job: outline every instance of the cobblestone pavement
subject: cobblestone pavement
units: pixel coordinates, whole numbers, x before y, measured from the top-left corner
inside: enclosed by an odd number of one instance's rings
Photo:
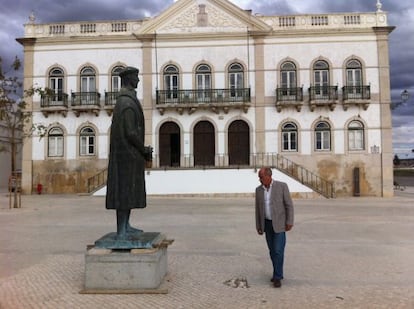
[[[149,198],[148,208],[132,211],[132,223],[146,231],[160,231],[176,241],[168,248],[168,274],[163,284],[169,294],[92,295],[78,294],[83,289],[84,257],[86,247],[104,234],[115,230],[115,212],[105,209],[103,197],[48,195],[22,196],[22,209],[8,209],[7,193],[0,193],[0,309],[33,308],[230,308],[414,308],[414,188],[410,187],[390,199],[373,198],[323,199],[295,200],[295,227],[288,235],[285,265],[285,278],[281,289],[275,289],[270,285],[271,265],[264,238],[255,233],[253,198]],[[236,277],[247,278],[249,288],[235,288],[227,286],[223,282]]]

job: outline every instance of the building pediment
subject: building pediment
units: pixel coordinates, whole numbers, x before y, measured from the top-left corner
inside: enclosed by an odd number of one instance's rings
[[[250,11],[246,11],[238,7],[226,0],[179,0],[160,15],[146,22],[140,30],[140,34],[159,33],[207,33],[212,32],[217,33],[221,32],[225,33],[232,32],[246,32],[246,29],[258,31],[270,31],[271,29],[268,25],[252,15]]]

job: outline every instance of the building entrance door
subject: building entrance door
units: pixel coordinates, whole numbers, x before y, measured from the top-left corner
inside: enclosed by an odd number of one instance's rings
[[[199,121],[194,128],[194,166],[215,166],[215,137],[214,126],[208,121]]]
[[[179,167],[180,165],[181,150],[180,141],[180,129],[176,123],[172,122],[166,122],[161,126],[159,134],[159,153],[160,167],[164,166]]]
[[[250,139],[249,128],[246,122],[240,120],[236,120],[230,124],[228,131],[228,145],[229,165],[249,165],[249,159]]]

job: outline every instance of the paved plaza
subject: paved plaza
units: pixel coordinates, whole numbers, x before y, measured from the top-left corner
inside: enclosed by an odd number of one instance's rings
[[[9,209],[7,193],[0,193],[0,309],[35,308],[118,308],[343,308],[414,308],[414,187],[409,187],[404,191],[399,191],[394,198],[299,199],[295,200],[295,227],[288,234],[285,263],[285,277],[282,288],[274,289],[269,281],[272,272],[264,237],[255,234],[253,197],[231,197],[187,198],[149,197],[147,209],[133,210],[131,220],[133,224],[149,232],[154,231],[162,232],[175,241],[168,249],[168,274],[163,284],[169,294],[87,295],[78,293],[83,289],[85,247],[105,234],[115,230],[115,212],[105,209],[103,197],[68,195],[40,195],[22,196],[22,209]],[[223,283],[232,278],[246,278],[250,288],[233,288]]]

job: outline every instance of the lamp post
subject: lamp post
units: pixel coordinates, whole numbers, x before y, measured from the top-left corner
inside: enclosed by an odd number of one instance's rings
[[[392,102],[391,105],[390,104],[392,110],[393,110],[399,106],[405,104],[403,103],[407,102],[410,96],[410,93],[406,90],[405,90],[401,92],[401,101],[397,102]]]

